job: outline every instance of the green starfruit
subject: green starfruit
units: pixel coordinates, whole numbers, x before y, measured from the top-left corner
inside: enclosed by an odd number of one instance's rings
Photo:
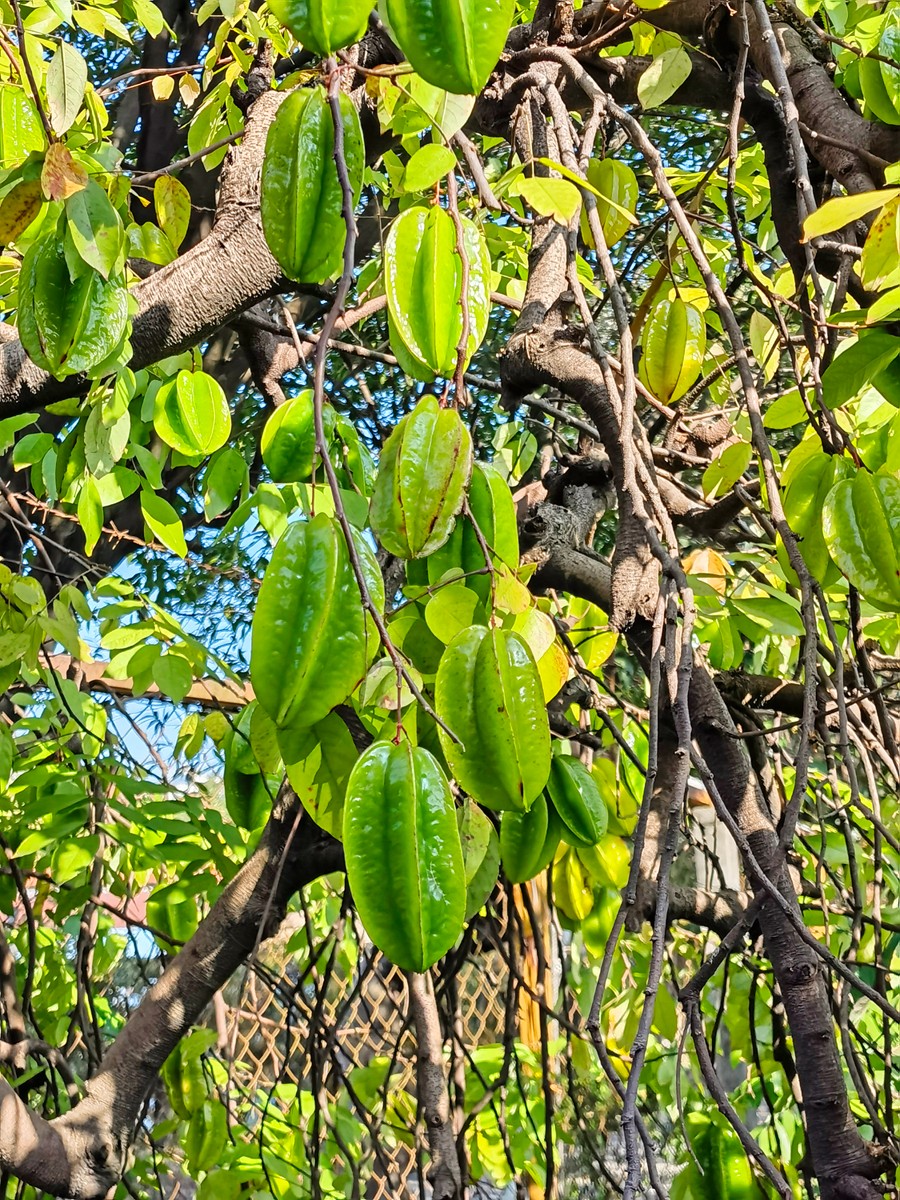
[[[509,31],[514,9],[514,0],[386,0],[386,8],[392,34],[403,52],[419,75],[436,86],[451,92],[475,95],[484,87],[503,50]]]
[[[402,969],[423,972],[447,952],[461,932],[466,913],[466,878],[458,826],[450,788],[436,760],[426,749],[403,742],[398,745],[378,741],[360,757],[348,780],[344,809],[343,837],[348,880],[360,918],[374,944]]]
[[[365,32],[373,5],[371,0],[269,0],[269,7],[277,18],[305,48],[322,57],[327,57],[337,50],[360,40]]]
[[[302,88],[290,93],[282,103],[269,130],[262,170],[260,201],[263,230],[271,252],[290,280],[321,284],[341,271],[346,232],[342,211],[343,195],[334,155],[334,127],[331,109],[323,86],[308,89]],[[346,170],[353,190],[354,204],[360,199],[364,161],[363,140],[357,109],[343,91],[340,96]]]
[[[437,713],[460,741],[455,741],[441,728],[438,733],[448,765],[461,786],[480,803],[491,809],[527,811],[546,785],[550,770],[549,728],[540,677],[532,653],[521,637],[510,631],[475,626],[458,634],[444,652],[437,672],[435,694]]]
[[[592,846],[597,844],[606,832],[608,820],[608,809],[601,796],[596,782],[587,767],[578,759],[570,755],[556,755],[552,760],[548,791],[552,803],[563,824],[562,839],[575,846]]]
[[[648,318],[641,339],[642,353],[639,369],[641,379],[653,394],[665,404],[672,403],[685,394],[699,377],[706,348],[706,328],[703,314],[696,307],[676,298],[662,300],[655,305]]]
[[[441,409],[433,396],[426,396],[393,430],[383,448],[370,508],[371,525],[385,549],[401,558],[414,558],[429,554],[447,541],[464,500],[472,469],[472,444],[470,435],[455,409]]]

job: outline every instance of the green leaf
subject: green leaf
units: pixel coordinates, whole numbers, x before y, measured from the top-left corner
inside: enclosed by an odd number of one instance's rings
[[[158,224],[172,246],[177,250],[187,233],[191,214],[191,197],[186,187],[177,179],[170,175],[163,175],[154,182],[154,203]]]
[[[19,165],[31,152],[43,150],[47,143],[35,105],[23,88],[9,83],[0,83],[0,169],[5,169]]]
[[[825,587],[838,575],[825,542],[822,523],[825,501],[835,483],[853,472],[850,462],[818,451],[804,461],[796,473],[792,475],[784,495],[784,510],[792,531],[797,535],[800,552],[814,579]],[[789,568],[789,561],[783,546],[779,541],[778,554],[783,568]]]
[[[664,403],[672,403],[687,392],[700,375],[706,346],[706,328],[703,314],[695,307],[677,297],[657,302],[647,319],[641,338],[642,355],[640,360],[639,373],[642,380],[658,399]]]
[[[89,475],[84,481],[80,490],[77,507],[77,513],[85,538],[85,553],[90,557],[101,535],[103,522],[103,509],[96,480]]]
[[[542,176],[532,176],[520,175],[510,186],[510,194],[521,196],[533,210],[543,216],[551,217],[562,225],[568,225],[578,212],[581,205],[581,193],[575,184],[565,179]]]
[[[344,817],[344,847],[348,881],[359,915],[374,944],[395,964],[406,970],[423,972],[451,948],[463,927],[466,905],[465,869],[452,794],[438,763],[428,751],[403,741],[399,746],[377,741],[358,761],[348,781]]]
[[[644,109],[650,109],[665,103],[690,76],[692,68],[691,58],[683,47],[677,47],[662,52],[640,76],[637,86],[637,99]]]
[[[184,558],[187,552],[182,523],[175,510],[164,498],[151,491],[144,490],[141,495],[141,506],[144,519],[153,536],[179,557]]]
[[[425,616],[428,627],[435,636],[447,645],[458,634],[478,621],[478,613],[483,623],[486,619],[479,596],[461,582],[443,586],[431,597],[425,608]]]
[[[373,7],[372,0],[269,0],[269,6],[276,17],[304,47],[323,58],[344,47],[360,40],[366,31],[369,15]]]
[[[900,611],[900,548],[897,538],[900,527],[900,480],[884,474],[873,475],[860,468],[853,479],[838,482],[827,496],[823,514],[823,531],[828,550],[842,572],[865,597],[890,611]]]
[[[84,96],[88,77],[87,64],[76,48],[68,41],[61,41],[47,69],[46,86],[51,123],[56,134],[63,134],[70,128],[79,113]]]
[[[803,233],[805,241],[839,230],[900,196],[900,188],[889,188],[875,191],[860,192],[854,194],[830,199],[804,220]]]
[[[436,86],[456,93],[476,95],[482,90],[502,53],[511,25],[515,0],[386,0],[386,9],[392,34],[403,52],[419,75]]]
[[[121,270],[121,262],[124,246],[124,229],[121,219],[103,188],[95,180],[89,180],[86,187],[69,196],[65,203],[69,231],[76,249],[83,260],[107,280],[115,270]]]
[[[549,818],[547,801],[544,795],[539,795],[528,812],[506,811],[502,813],[500,831],[500,854],[504,872],[511,883],[523,883],[533,878],[537,872],[547,838]]]
[[[128,327],[129,315],[127,290],[117,280],[104,281],[98,273],[88,269],[75,280],[71,278],[63,244],[50,235],[34,243],[25,255],[19,281],[18,304],[18,327],[23,346],[36,364],[59,378],[82,373],[90,373],[104,364],[123,341]]]
[[[190,665],[184,657],[176,653],[168,652],[158,657],[153,666],[153,678],[160,690],[178,704],[182,701],[193,683],[193,675]]]
[[[367,628],[356,581],[350,563],[343,531],[334,519],[319,514],[310,521],[291,524],[276,545],[259,594],[252,627],[251,676],[258,700],[279,727],[308,726],[318,723],[359,684],[379,643]],[[360,537],[356,544],[374,580],[381,577],[368,543]],[[374,594],[375,603],[383,605],[383,585]]]
[[[710,464],[703,473],[702,482],[704,495],[708,498],[720,497],[735,485],[747,469],[753,457],[752,445],[748,442],[739,441],[727,446]]]
[[[900,354],[900,339],[883,330],[866,330],[859,335],[858,339],[835,357],[824,373],[822,379],[822,393],[826,406],[833,409],[845,403],[857,395],[894,361]]]
[[[457,251],[457,230],[449,213],[439,207],[416,206],[405,211],[392,224],[385,245],[385,283],[390,321],[389,328],[392,347],[406,373],[427,381],[437,374],[449,377],[455,371],[462,332],[462,263]],[[465,357],[466,365],[485,335],[490,314],[491,263],[483,233],[470,220],[461,217],[464,244],[469,268],[468,290],[469,334]]]
[[[264,462],[275,482],[298,482],[308,479],[316,462],[313,393],[307,389],[280,405],[268,419],[262,433],[260,447]],[[327,437],[334,425],[334,410],[326,404],[323,415]]]
[[[190,457],[211,454],[225,444],[231,431],[231,418],[226,397],[219,383],[205,372],[181,370],[174,381],[168,382],[158,389],[155,400],[153,419],[157,433],[172,448]]]
[[[606,158],[600,160],[592,159],[587,166],[587,180],[600,195],[595,206],[605,241],[610,248],[618,242],[634,222],[633,214],[638,200],[639,190],[637,178],[633,170],[626,164],[614,159]],[[583,207],[580,222],[582,238],[589,247],[595,248],[587,213]]]
[[[456,168],[456,156],[450,148],[439,143],[430,143],[423,146],[413,154],[406,167],[402,181],[402,187],[405,192],[414,192],[425,191],[433,186],[443,177]]]
[[[458,635],[443,654],[437,674],[435,695],[436,711],[460,741],[455,743],[441,728],[439,732],[442,750],[454,775],[463,788],[484,806],[502,811],[508,809],[526,811],[546,785],[550,770],[549,728],[540,677],[530,649],[515,632],[474,627]]]
[[[290,279],[320,284],[341,271],[346,232],[342,213],[343,195],[333,155],[334,129],[331,110],[323,86],[293,91],[282,103],[268,133],[261,182],[261,211],[264,233],[271,252]],[[356,204],[360,198],[364,163],[362,134],[357,110],[349,96],[342,92],[340,98],[344,140],[344,157]]]
[[[754,311],[750,316],[749,333],[751,350],[763,374],[764,381],[768,383],[776,373],[780,356],[779,331],[776,325],[760,311]]]
[[[472,439],[455,409],[441,409],[433,396],[426,396],[394,429],[384,446],[371,502],[370,517],[372,528],[386,550],[403,558],[415,558],[429,554],[447,541],[464,500],[472,468]]]

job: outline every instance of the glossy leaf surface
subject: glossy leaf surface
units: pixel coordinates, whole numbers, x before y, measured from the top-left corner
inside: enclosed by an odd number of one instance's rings
[[[426,563],[429,583],[436,584],[449,569],[458,568],[467,575],[466,585],[485,602],[490,592],[490,576],[471,574],[485,569],[485,555],[473,524],[473,519],[492,554],[492,561],[513,568],[518,567],[519,557],[518,532],[515,505],[509,487],[498,469],[490,464],[475,462],[473,468],[467,498],[469,513],[459,516],[446,543],[428,556]]]
[[[545,797],[541,794],[527,812],[506,811],[502,813],[500,831],[501,862],[505,873],[511,883],[522,883],[531,879],[537,870],[548,834],[548,806]]]
[[[598,843],[606,831],[608,819],[608,811],[593,777],[585,765],[572,755],[556,755],[552,760],[548,789],[552,803],[564,826],[562,837],[573,844],[589,846]]]
[[[343,831],[348,880],[361,920],[374,943],[396,964],[406,970],[423,972],[451,948],[462,928],[466,909],[466,879],[459,833],[451,790],[437,762],[428,751],[404,741],[399,745],[378,741],[361,756],[350,777],[346,794]]]
[[[865,596],[877,604],[895,611],[900,611],[900,543],[897,538],[900,527],[900,480],[887,475],[870,473],[860,468],[853,479],[840,481],[827,496],[823,516],[824,537],[830,554],[849,581]]]
[[[530,649],[517,634],[503,630],[474,627],[458,635],[443,654],[437,674],[435,695],[438,713],[463,744],[455,743],[443,730],[439,730],[442,749],[453,774],[467,792],[485,806],[497,810],[527,811],[545,786],[550,770],[549,731],[540,678]]]
[[[631,167],[615,159],[606,158],[598,160],[593,159],[588,163],[587,180],[602,195],[596,199],[596,210],[607,246],[612,247],[621,239],[631,226],[626,212],[634,212],[639,193],[637,177]],[[580,221],[582,238],[591,248],[595,248],[586,211],[583,208]]]
[[[263,459],[273,479],[277,482],[298,482],[309,478],[316,460],[313,396],[311,390],[305,390],[278,407],[265,424],[260,443]],[[322,412],[327,437],[334,426],[334,410],[327,404]]]
[[[154,409],[154,425],[161,438],[174,449],[187,456],[208,455],[224,445],[231,430],[231,417],[226,397],[219,383],[207,373],[181,370],[175,379],[163,385],[157,393]]]

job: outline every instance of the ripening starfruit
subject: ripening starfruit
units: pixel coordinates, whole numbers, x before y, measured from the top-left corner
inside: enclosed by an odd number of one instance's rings
[[[127,333],[129,316],[128,293],[121,280],[106,280],[93,269],[85,269],[75,280],[71,278],[62,239],[50,235],[34,243],[25,254],[19,278],[17,320],[20,339],[30,358],[40,367],[60,379],[75,374],[90,373],[103,364],[120,346]]]
[[[577,924],[586,918],[593,908],[594,900],[590,874],[576,854],[574,849],[570,849],[554,862],[552,874],[553,899],[556,905],[569,919]]]
[[[451,948],[462,929],[466,913],[466,876],[453,798],[448,783],[435,758],[424,747],[378,741],[360,757],[348,781],[344,807],[343,839],[348,881],[361,921],[375,945],[398,967],[422,973]]]
[[[418,74],[435,86],[454,93],[477,94],[484,87],[502,52],[509,32],[515,5],[513,0],[386,0],[386,9],[391,31],[397,43]]]
[[[622,238],[632,224],[627,214],[635,212],[639,191],[637,178],[630,166],[615,159],[590,160],[587,170],[587,181],[602,195],[596,199],[597,213],[606,244],[611,248]],[[590,248],[595,249],[586,210],[583,205],[580,220],[581,234],[584,241]]]
[[[519,565],[519,546],[515,503],[508,485],[499,470],[490,464],[475,462],[468,492],[468,509],[491,553],[492,561],[514,569]],[[486,568],[485,555],[470,517],[465,515],[459,517],[447,542],[425,560],[429,584],[437,584],[447,571],[457,567],[467,575],[466,586],[476,592],[483,601],[487,599],[491,585],[489,576],[473,574]]]
[[[685,394],[699,377],[706,348],[706,328],[703,314],[694,306],[676,297],[662,300],[655,305],[646,322],[641,340],[642,352],[639,369],[641,379],[657,399],[667,404],[675,401]]]
[[[403,211],[392,224],[385,243],[384,258],[390,341],[403,369],[413,377],[429,382],[437,375],[451,377],[456,369],[462,330],[462,261],[457,251],[457,230],[450,213],[438,206],[416,206]],[[461,218],[468,268],[467,294],[469,329],[465,358],[466,364],[485,336],[490,312],[491,262],[486,243],[480,229],[466,218]]]
[[[378,643],[366,619],[342,529],[334,519],[320,513],[311,520],[290,525],[276,545],[259,594],[252,630],[251,676],[258,700],[278,727],[310,726],[321,720],[354,689],[364,676]],[[378,606],[384,605],[383,582],[371,548],[360,536],[355,545],[365,570],[370,593]]]
[[[608,820],[608,809],[601,796],[596,782],[587,767],[576,757],[569,755],[556,755],[552,760],[548,791],[552,803],[563,824],[562,839],[575,846],[592,846],[597,844],[606,832]]]
[[[305,48],[322,57],[330,55],[336,51],[361,39],[366,30],[370,13],[373,7],[372,0],[269,0],[269,7],[278,20],[284,25]]]
[[[832,558],[849,581],[868,599],[886,609],[900,612],[900,480],[886,474],[872,474],[860,468],[853,478],[840,481],[830,491],[825,502],[823,514],[824,539]]]
[[[295,90],[282,102],[268,133],[262,170],[260,201],[263,229],[268,246],[286,275],[294,281],[321,283],[340,273],[347,231],[342,213],[343,195],[334,155],[334,123],[325,88],[317,86]],[[340,96],[345,161],[355,203],[360,199],[364,162],[363,138],[357,110],[350,98],[341,91]]]
[[[414,558],[430,554],[446,542],[464,501],[472,470],[472,443],[470,435],[455,409],[441,409],[433,396],[426,396],[396,426],[383,447],[370,507],[371,526],[385,549],[401,558]]]
[[[540,676],[530,649],[519,635],[511,631],[474,626],[457,634],[442,656],[436,677],[435,698],[437,713],[460,741],[454,741],[443,729],[439,729],[440,742],[449,767],[464,790],[484,806],[498,811],[509,810],[527,811],[545,787],[550,771],[549,728]]]

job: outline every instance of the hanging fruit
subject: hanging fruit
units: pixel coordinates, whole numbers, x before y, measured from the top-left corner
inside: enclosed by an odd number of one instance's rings
[[[363,678],[378,642],[367,625],[343,532],[336,521],[321,513],[310,520],[290,525],[276,545],[261,587],[252,628],[251,675],[257,698],[278,727],[309,726],[323,719],[336,704],[342,703]],[[378,589],[380,573],[370,546],[360,537],[355,548],[366,566],[374,601],[383,606],[383,585]]]
[[[462,334],[462,261],[457,251],[457,231],[452,216],[440,206],[416,206],[407,210],[394,220],[386,239],[384,256],[391,345],[405,372],[428,383],[435,375],[452,376],[457,366],[458,349]],[[466,364],[484,337],[490,313],[491,261],[482,232],[469,219],[460,217],[468,266],[467,302],[470,323],[465,360]]]
[[[512,19],[514,0],[386,0],[386,8],[392,34],[416,72],[433,85],[450,92],[476,95],[484,87],[503,50]]]
[[[606,832],[608,820],[608,809],[601,796],[596,782],[587,767],[576,757],[569,755],[557,755],[552,759],[548,790],[551,801],[563,824],[562,839],[575,846],[592,846],[597,844]]]
[[[343,835],[348,881],[361,921],[375,945],[398,967],[423,973],[451,948],[463,927],[466,911],[466,877],[458,826],[450,787],[436,760],[427,750],[404,743],[375,742],[359,759],[350,776],[345,797]]]
[[[401,558],[415,558],[430,554],[447,541],[464,501],[472,469],[472,444],[470,435],[455,409],[441,409],[433,396],[426,396],[395,427],[383,448],[370,508],[371,526],[385,549]]]
[[[639,369],[641,379],[653,394],[665,404],[673,403],[686,393],[699,377],[706,348],[706,328],[703,314],[695,307],[676,297],[662,300],[655,305],[646,322],[641,340],[642,352]]]
[[[264,235],[271,252],[289,278],[298,282],[321,283],[340,273],[347,232],[342,213],[343,195],[334,155],[334,123],[327,95],[323,86],[296,89],[282,103],[269,130],[262,170],[260,202]],[[356,106],[342,91],[339,102],[342,119],[345,163],[356,204],[360,198],[364,163],[363,139]]]
[[[306,49],[321,57],[332,55],[335,51],[360,40],[365,32],[372,7],[372,0],[269,0],[269,7],[276,17]]]
[[[546,785],[550,770],[549,728],[540,677],[532,653],[521,637],[510,631],[474,626],[457,635],[442,656],[436,677],[435,696],[438,715],[461,741],[457,742],[439,729],[441,745],[449,767],[464,790],[489,809],[527,811]]]

